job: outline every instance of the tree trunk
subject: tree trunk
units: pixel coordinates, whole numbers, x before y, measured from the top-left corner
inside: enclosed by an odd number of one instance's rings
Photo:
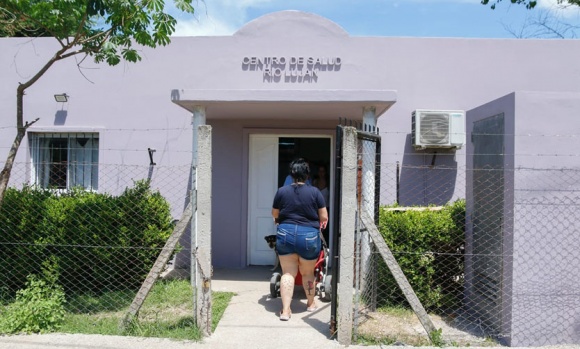
[[[14,140],[6,161],[4,167],[0,173],[0,206],[2,204],[11,174],[12,169],[15,158],[20,145],[25,135],[25,130],[23,129],[18,131]]]
[[[17,89],[17,133],[7,157],[4,167],[0,173],[0,206],[2,204],[9,181],[15,158],[21,143],[25,136],[27,127],[31,125],[31,124],[24,125],[23,120],[23,102],[24,90],[23,85],[19,85]]]
[[[0,173],[0,207],[3,201],[10,177],[16,155],[28,128],[34,124],[38,119],[31,122],[24,123],[23,118],[23,99],[26,89],[36,82],[55,62],[63,58],[63,54],[69,49],[74,46],[77,42],[72,42],[58,50],[52,58],[30,79],[27,82],[19,84],[17,91],[17,108],[16,112],[17,132],[15,139],[9,152],[4,167]],[[82,52],[76,50],[76,54]]]

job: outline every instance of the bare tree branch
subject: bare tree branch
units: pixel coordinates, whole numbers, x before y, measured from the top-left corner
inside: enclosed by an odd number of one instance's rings
[[[84,49],[79,49],[81,50],[72,51],[62,55],[61,56],[59,59],[59,60],[63,59],[80,54],[81,53],[86,53]]]
[[[81,65],[84,61],[89,55],[85,51],[85,55],[79,62],[75,57],[77,68],[80,74],[89,82],[93,84],[95,83],[87,77],[84,73],[82,69]]]
[[[24,126],[24,129],[28,129],[30,127],[35,123],[40,120],[38,119],[40,118],[36,118],[35,120],[29,122],[27,121]]]
[[[562,17],[555,14],[550,10],[538,10],[535,16],[528,16],[518,29],[513,26],[502,22],[502,24],[505,30],[516,38],[558,38],[562,39],[571,38],[577,38],[576,31],[580,29],[580,26],[567,23]]]
[[[105,37],[102,41],[103,42],[107,40],[112,32],[113,28],[109,28],[108,30],[99,32],[93,36],[84,38],[76,42],[75,43],[75,44],[80,45],[95,40],[100,37],[102,36],[106,36]]]
[[[85,25],[88,18],[88,6],[86,6],[85,11],[81,20],[78,27],[77,26],[76,34],[73,40],[73,42],[77,42],[80,37],[80,35],[82,31],[82,29]]]

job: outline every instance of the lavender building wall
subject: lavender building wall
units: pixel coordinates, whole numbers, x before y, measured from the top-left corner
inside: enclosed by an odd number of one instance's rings
[[[580,127],[580,123],[574,115],[580,106],[580,93],[569,93],[516,92],[469,111],[467,115],[468,134],[484,133],[488,136],[474,136],[467,144],[467,235],[466,258],[466,299],[474,314],[481,317],[484,323],[503,335],[506,343],[513,346],[526,346],[542,344],[580,343],[580,301],[577,295],[580,277],[577,253],[580,244],[577,238],[580,227],[574,218],[580,186],[577,176],[577,153],[580,143],[576,135]],[[477,151],[478,143],[488,142],[503,143],[502,161],[493,166],[494,159],[477,159],[486,156]],[[496,172],[486,176],[487,192],[478,194],[478,172]],[[504,132],[497,134],[492,118],[503,124]],[[475,125],[486,121],[491,127],[477,131]],[[472,255],[484,252],[490,256],[481,258]],[[485,200],[486,208],[478,204],[478,200]],[[478,166],[477,162],[486,162],[487,167]],[[537,139],[551,139],[544,143]]]
[[[216,37],[175,37],[170,46],[143,50],[143,62],[112,67],[83,61],[79,70],[74,59],[58,62],[28,91],[25,100],[25,119],[41,118],[30,132],[98,132],[100,136],[100,190],[121,191],[133,178],[150,176],[148,148],[154,148],[157,166],[152,172],[153,186],[170,195],[174,216],[178,217],[187,199],[191,142],[191,109],[195,104],[205,107],[208,124],[213,126],[214,139],[213,170],[213,237],[213,263],[215,267],[243,268],[248,264],[248,143],[250,134],[267,133],[318,134],[332,136],[339,116],[362,120],[364,107],[377,107],[378,125],[382,131],[383,188],[394,188],[396,161],[406,165],[423,165],[431,163],[432,155],[413,149],[410,142],[411,112],[415,109],[469,110],[514,91],[579,92],[580,64],[576,58],[580,52],[580,41],[365,37],[352,37],[336,24],[316,15],[291,10],[267,15],[248,24],[232,36]],[[0,152],[5,155],[14,135],[15,91],[17,84],[35,73],[57,47],[51,38],[27,39],[1,38],[0,43]],[[401,172],[401,203],[405,205],[439,203],[442,197],[449,200],[465,197],[466,149],[453,152],[441,152],[434,170],[444,167],[448,173],[445,192],[432,191],[428,176],[419,181],[411,173]],[[333,59],[332,69],[327,65],[316,70],[316,78],[286,78],[291,58]],[[29,180],[30,156],[28,144],[24,144],[17,159],[26,174],[12,180],[16,187]],[[268,75],[264,67],[253,63],[252,58],[276,57],[282,74],[280,79]],[[544,124],[538,113],[518,112],[518,119]],[[381,201],[385,204],[394,203],[395,189],[382,191]],[[70,101],[64,106],[54,101],[53,93],[69,93]],[[560,107],[570,111],[576,105],[565,103]],[[413,196],[418,187],[424,189],[421,196]],[[516,108],[530,108],[523,100]],[[523,282],[515,277],[514,286]],[[186,259],[179,262],[183,266],[189,264]],[[280,64],[280,58],[285,58],[285,65]]]
[[[394,103],[378,120],[378,126],[387,134],[383,139],[383,162],[422,165],[431,161],[431,156],[412,149],[410,142],[411,112],[416,108],[468,110],[516,90],[559,91],[579,91],[580,66],[575,58],[580,49],[579,41],[352,37],[335,24],[319,16],[293,11],[269,14],[252,22],[231,37],[192,37],[174,38],[170,46],[143,50],[143,61],[137,64],[121,64],[115,67],[82,62],[79,70],[74,59],[58,62],[28,91],[25,101],[26,119],[41,118],[29,131],[95,130],[101,134],[102,142],[100,161],[104,164],[146,166],[149,161],[145,149],[156,148],[155,159],[160,166],[186,166],[190,161],[187,151],[191,148],[190,113],[172,103],[172,91],[212,92],[213,101],[207,101],[207,122],[213,125],[216,143],[214,197],[215,207],[224,207],[230,214],[225,218],[214,218],[215,237],[228,246],[216,247],[215,264],[221,267],[241,267],[245,265],[245,222],[244,161],[247,157],[245,129],[273,129],[316,130],[331,134],[339,116],[360,120],[365,102],[345,108],[339,103],[330,103],[328,97],[346,91],[360,94],[395,91]],[[57,46],[49,37],[32,40],[5,38],[0,40],[0,60],[2,83],[0,87],[1,147],[6,151],[14,134],[15,90],[17,85],[39,69]],[[340,70],[320,71],[316,81],[302,82],[266,81],[263,70],[244,67],[244,57],[339,57],[341,62]],[[275,92],[285,96],[287,102],[247,103],[229,101],[231,91]],[[164,176],[155,186],[163,189],[178,184],[186,195],[188,169]],[[56,115],[64,106],[53,101],[52,94],[66,91],[71,97],[65,108],[65,121],[56,125]],[[465,149],[442,158],[442,164],[464,166]],[[383,192],[382,203],[394,202],[394,184],[384,174],[382,186],[393,190]],[[319,109],[306,108],[313,103],[298,100],[310,92],[318,92],[322,103]],[[408,192],[402,191],[401,196],[405,204],[430,204],[430,198],[413,199]],[[464,196],[464,187],[460,185],[449,195],[450,199]],[[16,160],[22,163],[29,161],[28,152],[24,147]],[[115,150],[138,149],[132,156]],[[121,188],[127,183],[120,176],[115,185]],[[184,202],[174,202],[178,213]],[[405,173],[401,174],[402,189],[405,182]]]

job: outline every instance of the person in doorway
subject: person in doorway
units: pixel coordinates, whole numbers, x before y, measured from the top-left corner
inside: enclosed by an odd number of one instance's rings
[[[326,228],[328,217],[323,196],[317,188],[306,184],[310,171],[308,163],[303,159],[297,159],[291,163],[291,175],[294,182],[290,185],[279,188],[274,198],[272,211],[272,215],[278,226],[277,232],[276,247],[283,273],[280,282],[280,290],[282,302],[282,309],[280,313],[280,320],[285,321],[289,320],[291,316],[290,306],[293,294],[296,274],[300,272],[307,299],[307,311],[315,311],[317,307],[315,301],[314,269],[321,249],[321,242],[318,230]]]
[[[328,187],[329,181],[328,173],[326,165],[320,164],[318,167],[317,175],[312,184],[319,189],[322,194],[325,201],[325,205],[327,209],[327,212],[329,212],[330,202],[330,192]],[[321,229],[326,242],[330,241],[329,240],[329,234],[328,227]]]
[[[318,170],[317,175],[313,182],[313,185],[318,188],[321,192],[325,200],[326,206],[328,209],[329,205],[329,200],[330,194],[328,186],[329,181],[328,178],[328,172],[326,166],[327,165],[322,164],[318,166]]]

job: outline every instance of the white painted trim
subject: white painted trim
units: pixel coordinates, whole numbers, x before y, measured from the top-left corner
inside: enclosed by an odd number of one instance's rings
[[[35,126],[28,128],[27,133],[90,133],[101,132],[107,130],[107,128],[103,126],[79,126],[81,127],[73,126],[44,126],[34,127]]]
[[[395,90],[365,90],[361,89],[353,90],[336,90],[328,89],[324,90],[306,89],[301,90],[291,89],[238,89],[234,90],[224,89],[180,89],[178,94],[171,98],[173,102],[180,105],[184,102],[198,102],[202,104],[205,102],[323,102],[365,102],[365,104],[381,104],[385,103],[390,104],[396,102],[397,94]]]
[[[306,89],[302,90],[276,89],[262,89],[234,90],[222,89],[218,90],[200,89],[182,89],[172,91],[171,101],[189,111],[193,111],[196,106],[204,106],[208,107],[223,105],[246,107],[251,103],[256,107],[266,107],[279,106],[279,104],[286,104],[286,108],[297,108],[306,107],[312,109],[324,110],[326,106],[334,105],[335,107],[356,109],[366,106],[374,107],[377,115],[381,115],[397,101],[397,91],[389,90],[326,90]]]

